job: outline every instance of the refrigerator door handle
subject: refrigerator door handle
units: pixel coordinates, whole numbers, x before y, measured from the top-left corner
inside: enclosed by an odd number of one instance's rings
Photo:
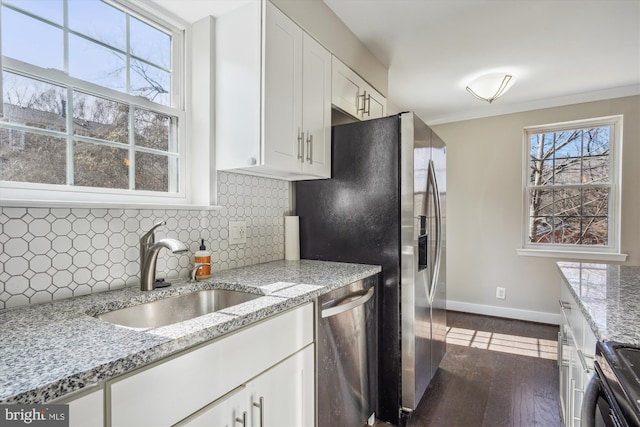
[[[431,305],[435,297],[439,273],[442,248],[442,230],[441,201],[436,177],[433,159],[429,161],[428,176],[428,182],[432,188],[434,201],[436,221],[436,252],[431,279],[428,298]]]

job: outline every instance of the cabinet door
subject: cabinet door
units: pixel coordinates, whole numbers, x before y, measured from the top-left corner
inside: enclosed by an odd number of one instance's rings
[[[305,134],[303,168],[303,172],[313,175],[330,178],[331,171],[331,54],[315,40],[305,33],[303,40],[303,122]]]
[[[243,385],[234,390],[227,395],[209,405],[182,422],[177,424],[176,427],[234,427],[242,425],[241,421],[237,423],[236,418],[243,420],[243,412],[247,412],[247,425],[249,421],[248,405],[249,399],[245,385]]]
[[[104,424],[104,393],[102,389],[98,389],[98,390],[66,402],[69,406],[69,427],[102,427]]]
[[[251,427],[281,427],[285,426],[308,427],[314,427],[315,415],[314,407],[315,397],[314,370],[314,346],[311,345],[270,369],[247,384],[251,397]]]
[[[573,426],[580,426],[580,421],[583,395],[582,370],[581,362],[578,354],[580,350],[576,346],[572,346],[571,359],[570,386],[571,384],[570,394],[572,412],[569,419],[569,424]]]
[[[265,49],[264,106],[264,165],[279,170],[296,172],[301,170],[302,128],[302,60],[303,31],[292,21],[269,2],[267,2],[266,19]]]
[[[362,116],[366,119],[372,118],[371,119],[383,117],[385,116],[386,106],[386,99],[373,90],[370,94],[368,91],[368,96],[367,101],[366,110],[368,114]]]
[[[358,110],[360,101],[360,87],[364,82],[349,68],[337,58],[333,56],[332,61],[332,104],[346,113],[356,118],[361,118]]]

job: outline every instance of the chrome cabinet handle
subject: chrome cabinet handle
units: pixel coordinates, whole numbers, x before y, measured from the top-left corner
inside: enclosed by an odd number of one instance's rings
[[[570,310],[571,308],[571,304],[568,302],[561,300],[559,300],[559,304],[562,309],[566,309]]]
[[[264,398],[261,396],[259,399],[259,403],[253,403],[253,406],[259,408],[260,410],[260,414],[259,418],[260,422],[259,427],[264,427]]]
[[[245,411],[243,411],[242,418],[237,418],[235,419],[236,423],[242,423],[242,425],[243,427],[247,427],[247,412]]]
[[[366,98],[367,104],[367,110],[362,112],[364,113],[363,114],[367,113],[365,114],[370,117],[371,98],[371,94],[368,94]]]
[[[583,353],[580,349],[576,349],[583,371],[587,374],[591,373],[590,372],[590,369],[587,364],[585,357]]]
[[[562,365],[562,361],[563,357],[562,350],[563,343],[562,342],[562,336],[561,332],[558,332],[557,347],[557,365],[560,367]]]
[[[299,127],[298,132],[297,138],[298,146],[298,151],[297,158],[301,160],[301,162],[304,162],[303,155],[303,151],[304,147],[303,143],[304,135],[304,131],[302,131]]]
[[[307,146],[307,155],[306,160],[310,163],[308,164],[312,164],[312,152],[313,136],[307,130],[307,135],[308,135],[306,140]]]
[[[366,89],[361,96],[360,94],[358,97],[357,108],[357,112],[362,112],[363,114],[364,115],[366,107],[366,100],[367,94]],[[360,102],[359,98],[362,98],[362,107],[360,107]]]

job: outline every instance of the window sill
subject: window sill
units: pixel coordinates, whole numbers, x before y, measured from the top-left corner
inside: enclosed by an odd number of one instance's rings
[[[222,206],[210,205],[175,204],[161,203],[130,203],[108,202],[88,201],[84,202],[78,201],[51,201],[2,199],[0,202],[0,208],[10,207],[29,208],[81,208],[88,209],[92,208],[101,209],[152,209],[175,210],[202,211],[219,210]]]
[[[628,256],[629,255],[620,253],[596,252],[563,251],[544,250],[532,249],[517,249],[517,255],[523,256],[569,259],[574,260],[613,262],[625,262]]]

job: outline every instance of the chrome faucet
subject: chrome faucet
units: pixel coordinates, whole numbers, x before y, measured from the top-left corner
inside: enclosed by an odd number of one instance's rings
[[[177,240],[168,238],[162,239],[155,243],[154,230],[167,223],[164,221],[155,225],[140,238],[140,287],[141,291],[147,291],[155,289],[155,280],[157,259],[160,249],[165,248],[169,249],[174,253],[182,253],[187,251],[188,247],[183,243]]]

